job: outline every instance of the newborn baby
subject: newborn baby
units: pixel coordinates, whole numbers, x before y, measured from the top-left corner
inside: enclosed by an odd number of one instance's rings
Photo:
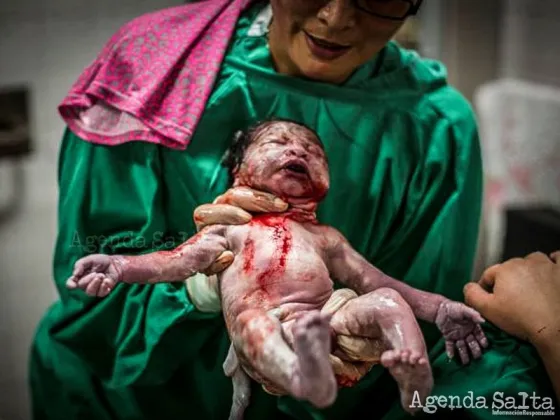
[[[314,214],[329,188],[328,164],[321,141],[312,130],[291,121],[273,120],[259,124],[237,138],[229,153],[234,186],[269,192],[290,204],[285,213],[254,216],[248,224],[230,226],[216,225],[208,226],[174,250],[137,256],[90,255],[78,261],[66,287],[84,289],[89,296],[105,296],[119,283],[143,283],[180,282],[198,272],[204,274],[224,251],[229,250],[235,257],[232,264],[219,275],[219,286],[225,322],[232,342],[224,367],[225,374],[233,378],[234,400],[230,418],[242,418],[249,401],[250,377],[263,385],[267,391],[278,395],[288,394],[322,408],[332,405],[339,385],[332,362],[333,355],[344,358],[338,337],[354,336],[375,339],[378,344],[377,353],[362,360],[377,361],[387,368],[398,383],[403,406],[408,412],[416,390],[422,400],[430,394],[433,382],[424,339],[416,318],[435,323],[445,337],[450,355],[457,348],[463,361],[468,360],[468,348],[474,357],[479,357],[487,342],[479,324],[484,320],[475,310],[439,295],[417,290],[381,272],[356,252],[340,232],[329,226],[319,224]],[[349,288],[334,292],[332,277]]]

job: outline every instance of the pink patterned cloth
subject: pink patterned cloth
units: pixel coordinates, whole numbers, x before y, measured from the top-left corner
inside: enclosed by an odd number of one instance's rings
[[[133,141],[147,141],[178,149],[186,148],[205,108],[230,40],[241,12],[250,4],[252,0],[205,0],[147,14],[137,18],[121,27],[109,41],[94,62],[85,69],[58,108],[61,116],[70,129],[85,140],[99,144],[112,145]]]

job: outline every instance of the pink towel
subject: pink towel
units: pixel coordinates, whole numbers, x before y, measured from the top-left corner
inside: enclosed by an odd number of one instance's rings
[[[186,148],[205,108],[230,40],[241,12],[250,4],[252,0],[205,0],[147,14],[133,20],[125,25],[110,39],[94,62],[85,69],[59,107],[60,114],[70,129],[87,141],[108,145],[113,145],[131,141],[147,141],[178,149]]]

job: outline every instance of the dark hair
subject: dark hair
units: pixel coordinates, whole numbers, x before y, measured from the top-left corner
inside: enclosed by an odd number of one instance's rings
[[[255,133],[265,126],[273,123],[282,122],[294,124],[303,127],[312,132],[317,140],[319,145],[324,149],[324,146],[318,134],[312,129],[304,124],[294,120],[275,117],[271,117],[257,122],[244,131],[241,130],[235,133],[230,146],[224,155],[222,163],[228,170],[230,184],[233,183],[234,176],[233,173],[235,170],[241,163],[245,155],[247,149],[253,140]]]

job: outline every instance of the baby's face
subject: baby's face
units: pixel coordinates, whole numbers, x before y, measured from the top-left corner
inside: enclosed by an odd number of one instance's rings
[[[286,122],[271,122],[262,126],[254,133],[236,177],[240,183],[262,191],[267,191],[293,204],[313,202],[318,202],[323,199],[329,189],[329,178],[327,158],[318,140],[313,132],[297,124]]]

